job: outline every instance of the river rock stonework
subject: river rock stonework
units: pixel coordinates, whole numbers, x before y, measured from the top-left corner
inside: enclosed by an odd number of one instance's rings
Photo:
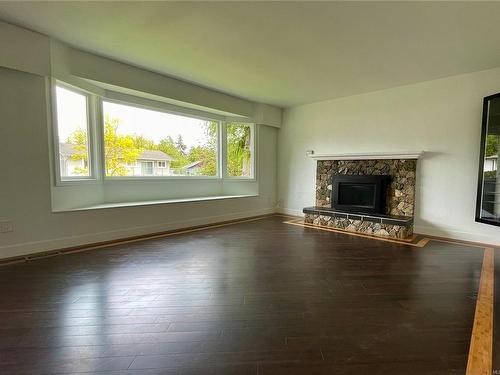
[[[417,160],[398,159],[390,160],[380,159],[382,160],[323,160],[317,162],[316,187],[316,207],[331,207],[332,181],[332,176],[337,174],[350,175],[388,175],[392,177],[391,182],[387,189],[386,214],[401,216],[414,216],[416,175]],[[306,223],[331,227],[356,232],[380,236],[396,238],[405,238],[413,235],[413,224],[407,227],[395,225],[378,223],[319,215],[306,214],[305,219]]]
[[[413,233],[413,225],[406,227],[397,225],[376,223],[367,221],[349,219],[318,215],[306,214],[304,218],[304,223],[321,226],[325,226],[348,231],[361,233],[365,234],[392,238],[403,239],[410,237]]]
[[[415,192],[416,164],[416,160],[398,160],[326,160],[317,162],[316,191],[316,206],[323,207],[331,207],[330,198],[331,200],[332,176],[337,174],[352,175],[390,175],[392,179],[391,183],[387,190],[387,201],[386,214],[404,216],[413,216],[414,212]]]

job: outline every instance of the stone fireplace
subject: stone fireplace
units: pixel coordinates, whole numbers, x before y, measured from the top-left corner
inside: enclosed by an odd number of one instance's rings
[[[316,201],[314,207],[304,208],[305,218],[306,223],[374,235],[402,239],[411,237],[413,233],[413,224],[417,159],[382,159],[336,160],[332,157],[332,160],[318,160],[316,176]],[[383,208],[367,210],[362,207],[372,207],[367,204],[369,186],[366,181],[377,181],[376,175],[386,182],[383,194]],[[335,199],[339,197],[339,188],[346,189],[346,202],[354,202],[359,201],[357,207],[350,208],[338,204]],[[336,181],[351,181],[352,186],[342,187]]]

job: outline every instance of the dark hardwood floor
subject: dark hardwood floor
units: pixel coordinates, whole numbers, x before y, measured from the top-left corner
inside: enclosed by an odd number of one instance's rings
[[[430,241],[424,249],[284,224],[284,218],[276,216],[233,225],[0,267],[0,374],[56,374],[60,373],[151,374],[385,374],[464,374],[466,365],[483,254],[483,250],[467,246]]]

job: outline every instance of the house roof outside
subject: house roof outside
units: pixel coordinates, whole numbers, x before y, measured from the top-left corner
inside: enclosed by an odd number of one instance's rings
[[[184,169],[189,169],[194,168],[201,165],[204,162],[200,160],[201,161],[196,161],[187,165],[181,168]]]
[[[75,149],[75,145],[66,143],[59,143],[59,151],[60,155],[69,157],[77,153]]]
[[[157,150],[146,150],[142,152],[138,158],[138,160],[154,160],[167,161],[171,161],[175,159],[161,151]]]
[[[164,152],[158,150],[145,150],[139,155],[138,160],[164,161],[171,161],[175,159]],[[60,155],[64,156],[69,157],[78,152],[75,149],[75,145],[67,143],[59,143],[59,151]]]

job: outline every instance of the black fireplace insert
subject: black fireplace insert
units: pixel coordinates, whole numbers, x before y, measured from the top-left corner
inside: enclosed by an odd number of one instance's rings
[[[332,181],[332,193],[331,198],[332,208],[337,210],[360,213],[373,214],[386,214],[386,203],[387,187],[390,182],[390,176],[386,175],[334,175]]]

